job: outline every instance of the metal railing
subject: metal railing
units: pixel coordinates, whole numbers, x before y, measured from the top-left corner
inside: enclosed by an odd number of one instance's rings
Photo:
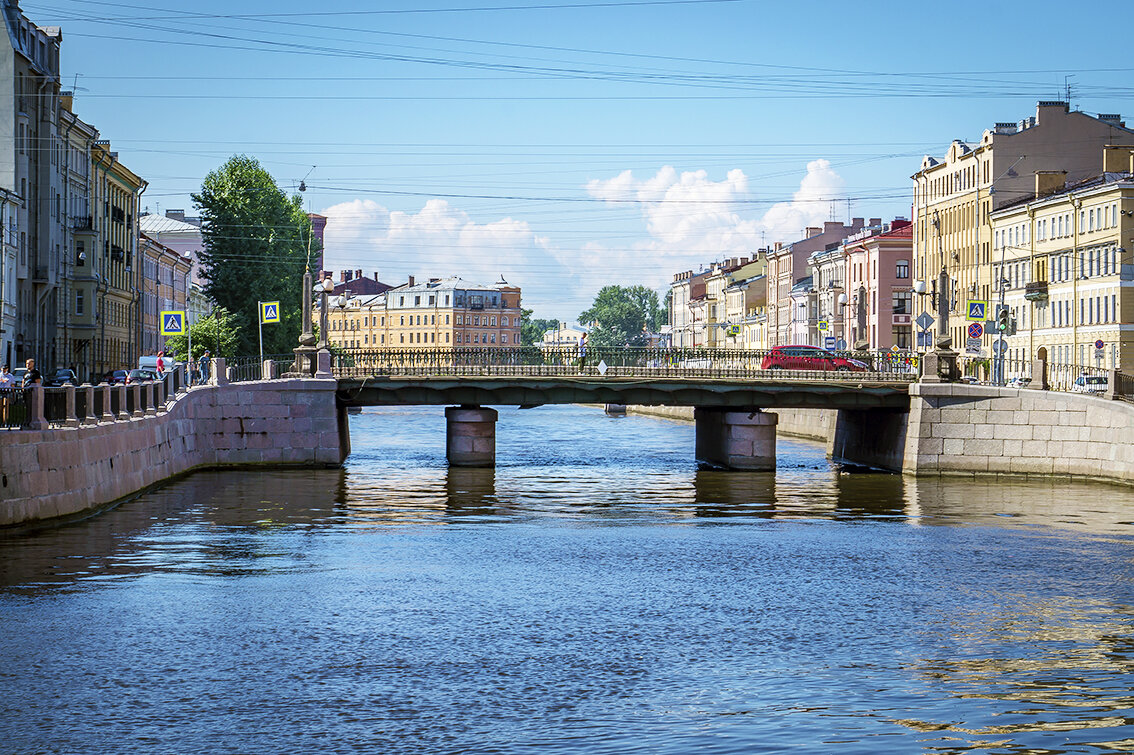
[[[29,410],[28,389],[20,388],[5,388],[0,390],[0,428],[7,429],[19,429],[27,423]]]
[[[908,383],[917,380],[919,365],[917,355],[903,352],[828,352],[821,356],[805,356],[776,351],[710,349],[612,348],[587,347],[583,354],[577,348],[543,349],[535,347],[344,350],[333,355],[333,372],[337,377],[348,378],[387,376],[449,377],[522,377],[663,378],[775,380],[846,380]]]
[[[237,357],[225,360],[229,382],[245,382],[262,380],[264,376],[263,363],[269,361],[275,366],[274,374],[278,376],[290,370],[295,358],[293,354],[273,354],[264,356],[262,362],[259,356]]]
[[[1114,381],[1112,388],[1113,396],[1121,400],[1134,402],[1134,375],[1115,371],[1111,373]]]

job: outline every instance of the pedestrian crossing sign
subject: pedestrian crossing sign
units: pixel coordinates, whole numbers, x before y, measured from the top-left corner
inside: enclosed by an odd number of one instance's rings
[[[163,336],[184,335],[186,332],[184,311],[163,311],[160,313],[161,319],[161,333]]]
[[[987,301],[981,300],[967,300],[966,319],[973,322],[981,322],[986,321]]]
[[[271,302],[260,302],[261,323],[277,323],[280,321],[279,306],[279,301]]]

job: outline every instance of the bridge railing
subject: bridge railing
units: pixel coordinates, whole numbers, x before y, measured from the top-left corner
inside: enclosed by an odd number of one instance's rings
[[[783,354],[757,350],[622,348],[588,347],[583,352],[576,348],[544,349],[534,347],[344,350],[333,355],[333,370],[337,377],[411,376],[426,377],[568,377],[623,378],[627,377],[712,379],[717,378],[830,380],[841,377],[857,380],[912,382],[919,376],[917,355],[892,352],[833,352],[822,358],[785,358]]]

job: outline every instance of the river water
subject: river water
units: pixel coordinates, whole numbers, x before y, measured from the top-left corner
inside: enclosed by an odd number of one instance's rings
[[[729,753],[1134,752],[1134,487],[1028,481],[928,480],[839,472],[817,444],[781,439],[775,475],[698,471],[694,463],[692,425],[642,417],[608,418],[594,408],[501,409],[496,470],[448,470],[444,462],[444,418],[439,406],[373,410],[351,417],[354,450],[343,471],[199,472],[76,525],[0,538],[0,751],[15,753]]]

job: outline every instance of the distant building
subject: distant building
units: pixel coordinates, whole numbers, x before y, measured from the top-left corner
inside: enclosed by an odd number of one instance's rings
[[[333,309],[329,315],[329,338],[335,345],[355,349],[429,349],[514,347],[521,344],[521,290],[502,281],[487,285],[471,283],[457,277],[430,279],[427,283],[417,284],[411,276],[407,283],[371,297],[356,297],[349,299],[345,308]]]
[[[364,277],[361,269],[354,270],[342,270],[339,274],[339,281],[335,283],[333,295],[364,296],[372,296],[383,293],[393,287],[378,280],[378,271],[374,272],[372,278]]]
[[[583,335],[588,334],[589,330],[580,326],[571,326],[561,322],[557,328],[549,329],[543,333],[540,341],[536,344],[541,350],[548,351],[553,350],[577,348],[582,339]]]
[[[160,334],[160,313],[164,311],[186,310],[189,290],[192,259],[158,242],[143,234],[140,242],[142,299],[141,306],[142,332],[140,346],[140,355],[154,354],[160,350],[169,351],[165,346],[165,337]],[[177,359],[186,358],[182,353]]]

